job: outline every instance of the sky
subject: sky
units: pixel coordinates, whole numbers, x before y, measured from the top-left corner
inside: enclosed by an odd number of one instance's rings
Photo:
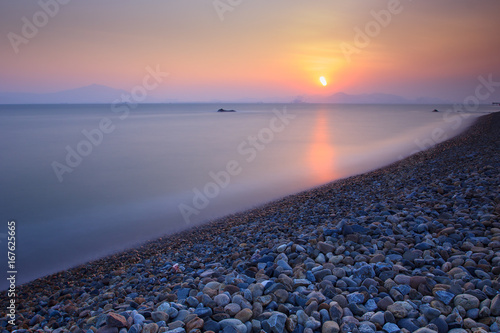
[[[303,95],[328,95],[340,92],[355,94],[368,93],[391,93],[408,98],[427,97],[459,101],[474,94],[480,76],[500,82],[500,0],[383,0],[357,1],[329,0],[197,0],[168,1],[152,0],[41,0],[37,1],[17,0],[0,2],[0,91],[46,93],[98,84],[128,91],[143,83],[150,67],[169,74],[148,93],[157,98],[168,100],[194,101],[240,99],[270,100]],[[328,83],[325,87],[318,81],[323,75]],[[500,96],[495,90],[492,96]]]

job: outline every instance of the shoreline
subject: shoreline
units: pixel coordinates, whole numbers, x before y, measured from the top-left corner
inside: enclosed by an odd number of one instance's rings
[[[335,181],[243,212],[230,215],[184,231],[148,242],[139,247],[90,262],[65,271],[40,278],[18,287],[18,304],[24,304],[17,312],[24,317],[18,321],[26,327],[32,328],[44,322],[41,315],[34,321],[35,313],[32,309],[43,299],[48,304],[41,307],[47,309],[60,303],[73,305],[71,311],[67,312],[77,326],[84,330],[97,325],[88,319],[111,310],[123,312],[130,308],[130,302],[137,304],[137,309],[152,311],[167,300],[171,302],[181,299],[178,294],[179,289],[184,289],[183,285],[196,284],[192,281],[211,279],[217,281],[224,276],[224,288],[235,283],[226,282],[233,271],[258,280],[259,274],[278,281],[286,268],[301,267],[304,274],[300,274],[296,268],[291,277],[308,280],[310,284],[303,282],[304,286],[292,286],[288,293],[296,292],[299,288],[313,285],[316,291],[324,289],[308,275],[324,270],[330,271],[318,281],[333,275],[333,292],[348,300],[351,286],[336,285],[345,277],[364,266],[375,266],[379,263],[391,263],[393,271],[399,272],[390,278],[395,284],[402,284],[395,280],[398,275],[423,276],[437,268],[445,274],[466,263],[468,258],[456,258],[465,262],[457,266],[444,259],[445,255],[441,251],[448,251],[448,257],[459,256],[465,242],[471,243],[470,251],[481,246],[495,253],[487,264],[477,261],[476,266],[489,276],[490,285],[500,287],[498,276],[500,272],[500,223],[498,215],[500,211],[498,175],[499,163],[498,150],[500,122],[500,113],[494,113],[480,118],[461,134],[429,149],[382,168],[363,174]],[[89,304],[80,305],[79,295],[90,294],[89,299],[108,293],[117,293],[110,286],[122,284],[124,280],[135,283],[132,294],[143,298],[138,300],[126,295],[115,295],[112,302],[99,299],[112,306],[107,309]],[[481,239],[473,243],[466,232],[459,231],[460,226],[465,229],[470,228],[464,221],[469,222],[474,226],[481,223],[489,235],[487,245]],[[454,207],[453,194],[466,202],[474,202],[482,192],[490,208],[479,207],[478,212],[470,212],[470,208],[464,208],[461,201]],[[391,236],[396,239],[396,243],[403,242],[402,258],[386,255],[392,251],[396,256],[398,247],[387,248],[382,261],[372,261],[385,246]],[[351,312],[352,317],[360,322],[355,310],[342,306],[340,298],[333,300],[333,296],[323,295],[326,299],[321,302],[322,297],[316,300],[318,314],[322,304],[328,303],[328,310],[331,318],[332,301]],[[446,236],[450,247],[432,243],[430,248],[415,248],[419,244],[433,241],[432,233],[437,237]],[[281,308],[276,307],[266,319],[265,311],[258,316],[250,316],[265,326],[273,315],[278,316],[274,311]],[[444,262],[437,264],[426,257],[426,251],[435,250]],[[308,269],[307,260],[291,265],[306,253],[316,266]],[[201,328],[208,322],[212,322],[215,314],[207,316],[198,314],[196,318],[203,321]],[[421,208],[422,215],[412,214],[413,221],[409,220],[407,212],[416,206]],[[472,321],[484,329],[496,323],[494,318],[489,325],[480,322],[484,317],[478,317]],[[488,184],[481,180],[476,180],[481,174],[497,180],[497,184]],[[492,304],[500,303],[500,298],[495,295],[488,295],[490,313]],[[8,297],[2,297],[0,314],[4,316]],[[335,322],[340,327],[349,323],[339,320],[327,320],[319,327],[324,327],[325,322]],[[421,251],[420,257],[407,256],[413,260],[403,257],[408,252],[412,252]],[[375,246],[373,251],[360,249],[368,242]],[[405,227],[416,229],[412,245],[411,237]],[[338,267],[343,267],[344,277],[333,274]],[[430,225],[420,233],[416,224]],[[287,264],[281,266],[278,258],[283,254],[287,258],[280,258]],[[462,191],[465,185],[472,186],[467,194]],[[231,296],[241,291],[229,287]],[[410,299],[411,292],[403,295],[401,300]],[[171,266],[177,263],[181,265],[180,272]],[[456,177],[455,173],[467,174],[471,177]],[[427,296],[419,286],[413,290]],[[368,277],[376,282],[381,277],[377,275]],[[435,204],[434,198],[444,199],[443,203]],[[43,298],[43,295],[60,295],[50,301],[50,296]],[[274,273],[270,276],[265,274],[273,266]],[[469,231],[478,239],[477,229]],[[165,323],[169,328],[175,316]],[[45,324],[53,325],[48,315]],[[382,281],[378,287],[387,289]],[[337,250],[343,247],[349,254]],[[435,293],[430,282],[431,296]],[[136,274],[142,277],[133,282]],[[291,303],[286,299],[281,299],[282,303]],[[383,326],[379,327],[369,319],[379,331]],[[468,184],[468,178],[477,184]],[[477,305],[479,311],[486,306]],[[400,298],[391,296],[394,302]],[[366,307],[367,298],[361,304]],[[267,256],[270,261],[261,261]],[[239,312],[229,316],[234,318]],[[440,310],[442,316],[447,312]],[[434,220],[440,224],[434,226]],[[272,261],[274,265],[265,265]],[[216,305],[210,311],[215,312]],[[417,269],[419,274],[412,274]],[[474,193],[481,187],[478,194]],[[454,238],[449,235],[459,235]],[[83,311],[88,311],[84,317]]]

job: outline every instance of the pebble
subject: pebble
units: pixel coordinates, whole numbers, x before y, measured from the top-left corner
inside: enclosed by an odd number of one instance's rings
[[[323,324],[321,332],[324,333],[338,333],[340,332],[340,328],[337,322],[333,321],[327,321]]]
[[[106,324],[111,327],[115,327],[120,328],[127,327],[128,325],[127,321],[125,317],[119,314],[111,312],[111,313],[108,314],[106,320]]]
[[[454,305],[456,306],[460,306],[467,310],[480,307],[479,306],[480,302],[478,298],[472,295],[466,294],[460,294],[462,295],[457,295],[454,300]]]
[[[383,330],[388,333],[396,333],[400,332],[400,329],[396,324],[392,323],[387,323],[383,326]]]

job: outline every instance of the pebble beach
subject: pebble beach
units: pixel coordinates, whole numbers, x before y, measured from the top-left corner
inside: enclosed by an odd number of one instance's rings
[[[262,332],[334,333],[338,332],[385,333],[408,332],[428,333],[500,332],[500,112],[482,116],[461,135],[384,168],[338,181],[202,225],[177,234],[155,240],[133,249],[30,282],[17,288],[15,326],[7,314],[8,299],[6,291],[0,294],[0,332],[144,333],[235,332],[241,333]]]

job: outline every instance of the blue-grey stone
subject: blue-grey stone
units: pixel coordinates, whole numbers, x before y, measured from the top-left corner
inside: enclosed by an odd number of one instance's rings
[[[445,320],[440,317],[434,319],[429,323],[436,325],[438,328],[438,333],[447,333],[448,331],[448,325]]]
[[[385,325],[384,323],[383,330],[386,331],[388,333],[396,333],[400,332],[400,329],[396,324],[392,323],[386,323]]]
[[[447,291],[442,290],[438,290],[435,294],[436,299],[446,304],[446,305],[450,304],[453,299],[455,296],[454,294]]]
[[[220,329],[220,324],[217,322],[213,320],[209,320],[205,321],[203,328],[204,331],[209,331],[218,332]]]
[[[199,303],[199,302],[195,297],[191,296],[186,299],[186,303],[191,307],[196,308]]]
[[[359,268],[354,270],[353,273],[354,276],[363,280],[367,278],[372,278],[375,276],[375,272],[372,266],[368,265],[364,265]]]
[[[203,308],[199,308],[195,309],[194,313],[199,317],[203,319],[212,315],[213,313],[211,308],[207,307]]]
[[[322,308],[319,312],[320,314],[322,324],[323,323],[327,321],[329,321],[331,320],[330,315],[328,311],[329,310],[323,309]]]
[[[424,233],[428,231],[428,226],[425,224],[419,224],[414,227],[414,231],[421,234],[422,233]]]
[[[316,280],[323,280],[324,277],[328,275],[332,275],[331,270],[327,269],[323,269],[313,272],[314,277],[315,275]]]
[[[177,317],[179,311],[177,309],[173,307],[169,307],[165,312],[170,316],[168,317],[172,319]]]
[[[476,319],[479,317],[479,311],[481,311],[477,308],[473,308],[475,309],[471,309],[467,310],[466,315],[467,317],[475,320]]]
[[[265,255],[263,256],[256,261],[259,263],[275,262],[274,261],[274,257],[270,255]]]
[[[362,323],[358,328],[359,332],[362,333],[375,333],[376,331],[368,324]]]
[[[394,289],[398,290],[403,296],[409,294],[411,290],[411,287],[408,285],[397,285],[399,286],[395,286]]]
[[[135,313],[133,316],[134,325],[135,324],[142,325],[145,320],[145,317],[142,315],[138,313]]]
[[[302,310],[298,310],[296,314],[297,316],[298,324],[304,326],[308,319],[309,318],[307,314]]]
[[[305,327],[308,328],[313,329],[311,330],[315,331],[321,327],[321,323],[312,317],[310,317],[307,321]]]
[[[285,270],[293,270],[291,266],[286,262],[284,260],[280,259],[281,260],[278,260],[277,264],[278,266],[283,268]]]
[[[361,304],[364,303],[364,295],[360,293],[356,292],[355,292],[347,295],[347,299],[349,303]]]
[[[184,321],[184,320],[187,316],[190,313],[186,310],[184,309],[179,311],[177,317],[176,315],[175,321]]]
[[[376,311],[378,308],[378,307],[374,299],[369,299],[364,305],[367,311],[372,312]]]
[[[132,325],[128,331],[128,333],[140,333],[142,330],[142,326],[138,324],[133,324],[135,325]]]
[[[433,308],[426,304],[426,305],[421,306],[420,310],[428,321],[432,320],[440,316],[441,314],[441,312],[437,309]]]
[[[348,309],[356,316],[361,316],[367,312],[366,308],[363,305],[355,303],[351,303],[348,305]]]
[[[413,332],[419,329],[419,326],[418,326],[414,323],[412,319],[408,318],[406,318],[399,320],[397,323],[397,325],[401,328],[407,329],[408,331]]]
[[[285,328],[286,319],[287,319],[286,315],[281,313],[275,313],[266,321],[269,325],[270,331],[276,333],[283,333],[283,332]]]
[[[183,300],[189,297],[190,288],[179,288],[181,289],[177,290],[177,294],[178,300]]]
[[[310,281],[311,282],[316,282],[316,278],[315,277],[311,271],[307,271],[306,274],[306,279]]]
[[[424,251],[424,250],[428,250],[434,247],[430,244],[425,242],[422,242],[418,244],[415,247],[416,249]]]

